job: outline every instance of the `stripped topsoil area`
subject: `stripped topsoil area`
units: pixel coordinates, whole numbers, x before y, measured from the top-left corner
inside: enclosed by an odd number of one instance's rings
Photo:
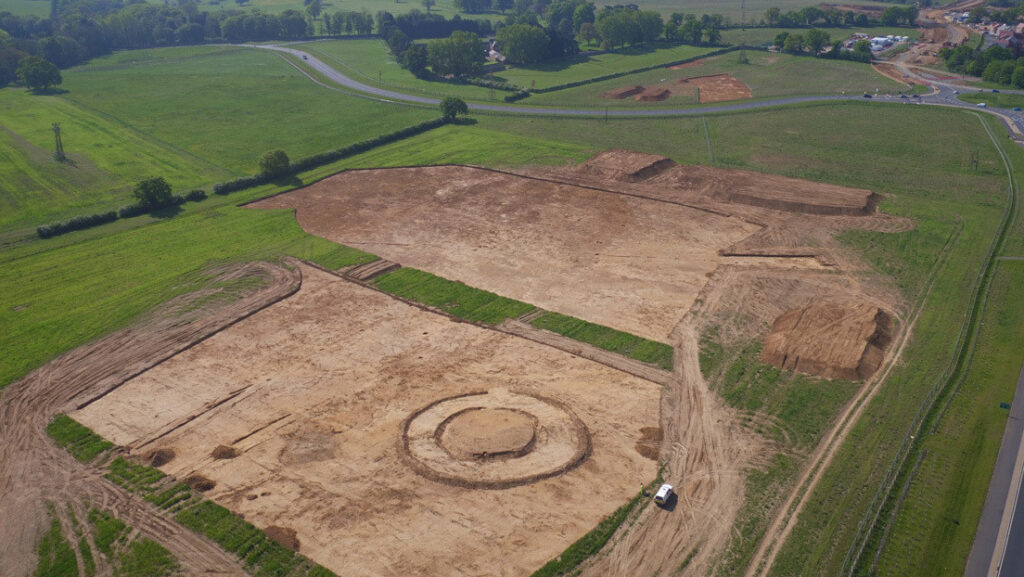
[[[671,203],[654,201],[621,194],[469,167],[441,166],[419,168],[347,171],[305,188],[255,203],[256,208],[296,208],[299,224],[310,233],[382,256],[387,259],[545,308],[656,340],[664,340],[691,305],[707,278],[722,259],[718,252],[761,229],[744,221]]]
[[[174,455],[159,468],[180,479],[203,478],[207,496],[284,539],[312,559],[342,575],[529,575],[637,493],[637,486],[654,478],[657,464],[637,451],[642,428],[658,427],[661,386],[549,347],[428,312],[327,273],[303,265],[300,292],[234,325],[131,380],[71,416],[136,455]],[[482,475],[525,482],[502,489],[476,489],[427,478],[412,464],[411,449],[418,467],[459,473],[481,464]],[[486,419],[465,418],[476,410],[509,417],[500,428]],[[402,428],[419,435],[411,448]],[[450,449],[469,447],[470,458]]]

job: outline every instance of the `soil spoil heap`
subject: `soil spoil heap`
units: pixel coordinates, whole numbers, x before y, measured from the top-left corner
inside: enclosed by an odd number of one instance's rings
[[[622,150],[612,150],[600,153],[578,166],[577,171],[589,176],[625,182],[641,182],[679,165],[667,157]]]
[[[877,306],[866,303],[851,305],[828,303],[817,303],[805,308],[788,311],[776,319],[761,354],[762,360],[782,368],[795,370],[828,378],[840,378],[850,380],[867,379],[878,369],[891,338],[893,326],[890,316]]]

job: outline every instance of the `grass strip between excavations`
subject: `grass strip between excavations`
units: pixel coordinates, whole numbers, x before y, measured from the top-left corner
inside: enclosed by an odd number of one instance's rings
[[[532,305],[504,297],[454,281],[412,268],[402,268],[378,277],[372,282],[376,287],[386,292],[439,309],[460,319],[488,324],[497,324],[507,319],[518,317],[535,309]]]
[[[547,312],[530,322],[535,327],[554,332],[573,339],[637,360],[655,365],[665,370],[671,371],[673,367],[673,348],[666,344],[646,339],[621,331],[558,313]]]
[[[169,477],[157,469],[117,456],[109,463],[105,477],[172,515],[178,523],[212,540],[226,551],[233,553],[243,562],[247,572],[256,577],[284,576],[299,577],[335,577],[334,573],[268,538],[264,532],[227,509],[204,498],[181,483],[168,484]],[[65,415],[58,415],[53,421],[63,423],[63,428],[48,427],[47,431],[60,445],[63,437],[54,436],[74,427],[65,423],[70,422],[99,439],[98,435]]]

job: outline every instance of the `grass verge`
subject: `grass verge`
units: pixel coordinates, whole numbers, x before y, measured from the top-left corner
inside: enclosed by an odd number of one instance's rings
[[[53,439],[58,446],[66,450],[80,462],[89,462],[96,458],[99,454],[113,447],[113,443],[106,441],[86,427],[80,424],[64,414],[58,414],[50,423],[46,429],[47,434]]]
[[[533,305],[517,301],[422,271],[410,268],[402,268],[375,278],[373,283],[377,288],[400,297],[436,308],[463,320],[488,324],[497,324],[509,318],[515,318],[536,309]]]
[[[554,332],[585,343],[637,360],[655,365],[670,372],[673,367],[673,348],[666,344],[646,339],[614,329],[553,312],[547,312],[530,322],[535,327]]]

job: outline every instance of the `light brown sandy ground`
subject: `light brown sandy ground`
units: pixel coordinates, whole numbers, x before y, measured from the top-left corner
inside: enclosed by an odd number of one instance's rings
[[[218,483],[207,495],[262,527],[295,528],[302,552],[341,575],[526,575],[557,554],[636,493],[640,484],[654,478],[656,465],[634,449],[642,427],[658,426],[659,386],[548,347],[425,312],[323,272],[304,267],[301,291],[130,381],[101,400],[71,415],[105,437],[142,454],[156,448],[173,448],[178,456],[162,469],[181,478],[196,471]],[[470,490],[429,481],[412,472],[398,457],[399,425],[413,411],[450,394],[504,388],[555,398],[575,410],[590,431],[594,452],[582,465],[558,477],[506,490]],[[208,456],[220,444],[236,446],[243,454],[235,459],[214,460]]]
[[[394,261],[545,308],[657,340],[663,340],[689,308],[710,272],[722,261],[718,251],[758,231],[760,226],[674,204],[654,202],[613,193],[465,167],[446,166],[410,169],[350,171],[290,193],[256,203],[257,208],[296,208],[298,221],[305,230],[340,243],[360,248]]]

